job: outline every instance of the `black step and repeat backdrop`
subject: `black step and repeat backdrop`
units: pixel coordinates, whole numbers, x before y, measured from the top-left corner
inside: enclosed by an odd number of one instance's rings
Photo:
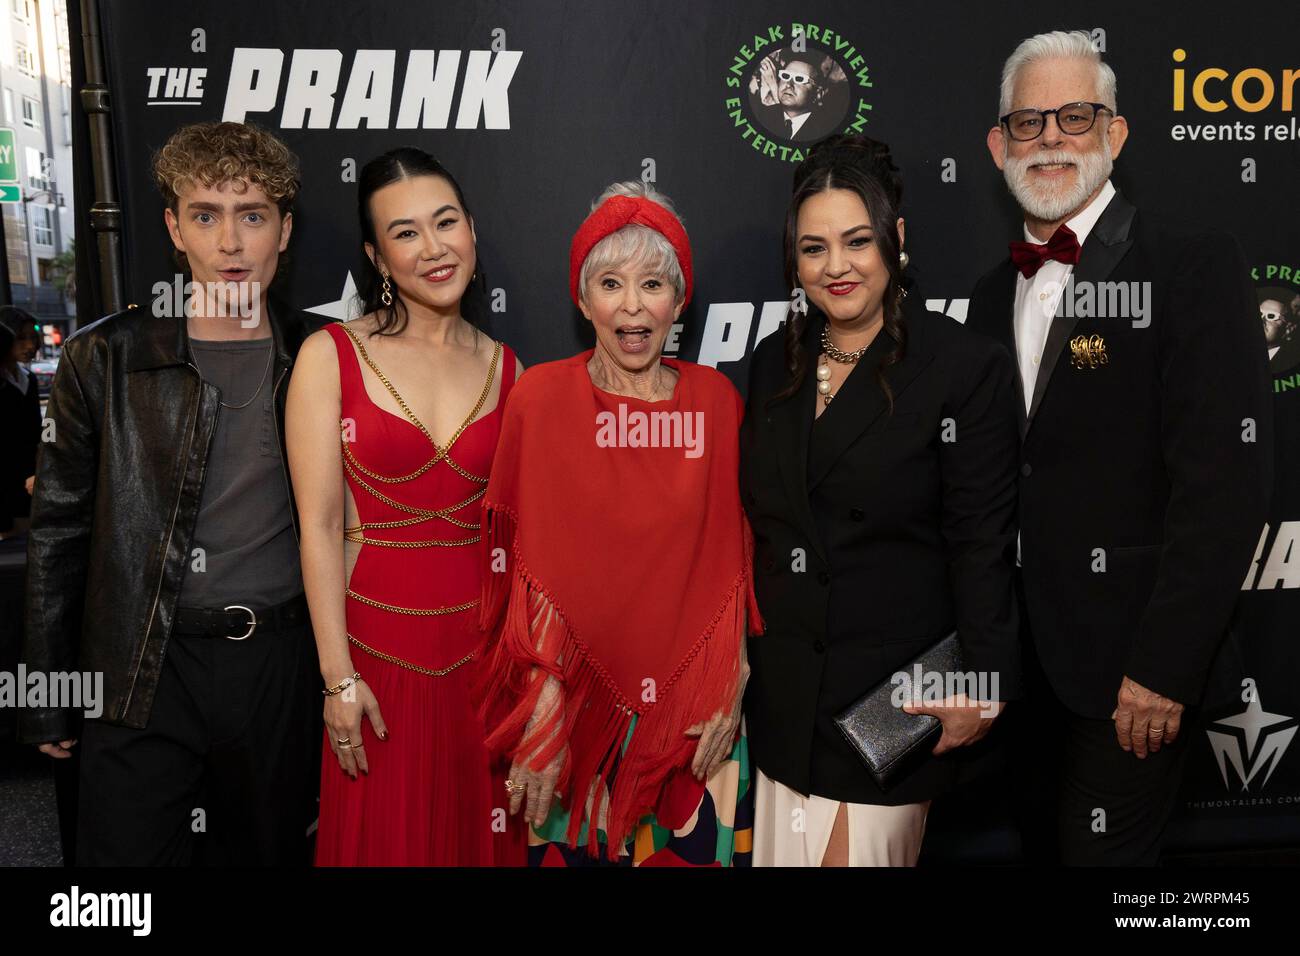
[[[1021,38],[1049,29],[1086,29],[1118,74],[1118,104],[1133,130],[1113,179],[1140,206],[1233,231],[1247,250],[1262,307],[1300,335],[1300,26],[1291,0],[1262,0],[1239,6],[1117,2],[981,5],[945,0],[911,3],[640,0],[429,3],[419,0],[327,4],[308,0],[238,0],[185,4],[161,0],[114,0],[101,4],[120,181],[124,203],[128,301],[147,303],[154,283],[173,275],[160,204],[149,175],[150,155],[180,123],[220,118],[258,123],[278,133],[303,159],[303,185],[283,292],[299,307],[342,319],[349,314],[359,252],[354,173],[368,158],[397,145],[414,144],[435,153],[460,179],[476,218],[480,255],[491,292],[482,321],[530,364],[568,355],[591,344],[567,293],[567,244],[594,196],[615,179],[652,179],[680,208],[697,256],[696,294],[668,351],[718,368],[743,388],[748,353],[784,320],[787,297],[781,278],[781,228],[792,172],[808,143],[787,140],[752,89],[760,63],[801,35],[826,91],[819,110],[796,136],[857,129],[890,143],[904,174],[911,272],[930,307],[963,320],[973,283],[1020,233],[1014,207],[983,143],[996,118],[1001,64]],[[1278,494],[1243,588],[1248,685],[1239,706],[1221,714],[1195,742],[1172,848],[1300,846],[1300,686],[1295,624],[1300,613],[1300,344],[1286,340],[1271,360],[1278,424]]]

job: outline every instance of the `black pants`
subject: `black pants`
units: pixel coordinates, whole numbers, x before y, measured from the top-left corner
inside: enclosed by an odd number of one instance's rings
[[[323,729],[317,652],[309,625],[273,632],[257,631],[246,640],[175,635],[169,640],[148,727],[136,730],[88,719],[82,733],[77,850],[78,865],[306,865],[310,863],[308,829],[316,817]]]
[[[1186,756],[1198,732],[1199,716],[1194,707],[1184,710],[1178,740],[1141,759],[1119,747],[1113,720],[1082,717],[1067,709],[1056,697],[1038,661],[1022,599],[1021,614],[1027,699],[1014,706],[1013,758],[1015,770],[1018,821],[1027,862],[1035,864],[1126,866],[1153,866],[1158,864],[1162,838],[1174,811]]]

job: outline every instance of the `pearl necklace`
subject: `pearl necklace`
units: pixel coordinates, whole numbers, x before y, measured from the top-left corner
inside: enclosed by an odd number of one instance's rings
[[[823,327],[821,338],[822,349],[816,373],[818,393],[822,396],[824,405],[829,405],[834,395],[831,389],[831,368],[827,361],[828,357],[842,364],[855,364],[863,355],[871,343],[867,344],[852,352],[845,352],[834,346],[829,337],[829,323]]]

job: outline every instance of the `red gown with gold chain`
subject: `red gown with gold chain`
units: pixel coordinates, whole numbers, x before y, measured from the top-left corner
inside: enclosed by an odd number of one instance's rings
[[[346,590],[346,621],[354,664],[376,697],[389,737],[380,741],[368,719],[361,726],[370,771],[354,780],[343,773],[325,737],[316,865],[511,865],[523,863],[522,831],[508,816],[503,772],[491,765],[483,743],[485,732],[470,700],[482,568],[478,562],[482,500],[499,433],[502,410],[515,379],[516,359],[509,347],[495,344],[492,365],[477,404],[443,447],[417,419],[365,350],[364,337],[339,322],[328,326],[339,356],[343,466],[361,524],[345,530],[345,538],[361,544]],[[366,391],[364,375],[372,374],[396,399],[404,418],[376,405]],[[499,398],[494,410],[479,418],[498,368],[502,368]]]

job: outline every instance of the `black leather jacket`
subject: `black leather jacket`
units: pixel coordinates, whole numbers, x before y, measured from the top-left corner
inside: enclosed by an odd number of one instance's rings
[[[219,391],[203,381],[193,362],[185,319],[159,318],[134,306],[91,324],[67,339],[49,397],[46,417],[54,423],[53,441],[43,442],[38,456],[28,549],[24,656],[29,671],[102,671],[104,722],[141,729],[148,721],[196,525],[209,451],[219,414]],[[268,309],[276,353],[272,378],[282,462],[287,462],[283,425],[288,376],[302,339],[328,321],[273,305]],[[77,736],[81,714],[70,710],[26,708],[19,711],[19,740],[38,744]],[[294,506],[286,463],[285,483]]]

